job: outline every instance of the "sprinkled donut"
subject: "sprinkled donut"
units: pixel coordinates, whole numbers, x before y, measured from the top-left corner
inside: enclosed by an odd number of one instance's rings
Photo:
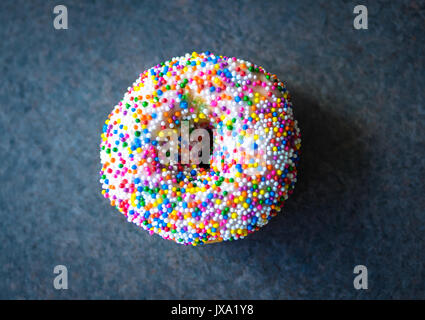
[[[154,234],[181,244],[193,245],[241,239],[258,230],[281,211],[285,201],[293,191],[296,182],[301,143],[300,132],[294,116],[289,94],[284,84],[260,66],[234,57],[217,56],[207,51],[174,58],[144,71],[127,91],[121,101],[116,105],[103,126],[100,155],[101,163],[100,180],[103,196],[133,223]],[[191,136],[200,130],[209,134]],[[204,161],[199,161],[200,155]]]

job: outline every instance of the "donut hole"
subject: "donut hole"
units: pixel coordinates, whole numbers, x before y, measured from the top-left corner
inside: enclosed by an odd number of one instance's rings
[[[211,157],[213,152],[213,133],[214,127],[210,122],[206,120],[202,120],[194,123],[191,127],[189,131],[191,136],[191,142],[189,146],[189,152],[191,153],[190,162],[191,167],[194,163],[198,168],[206,170],[210,170]],[[203,135],[196,135],[197,131],[203,133]],[[197,154],[193,154],[196,150],[192,149],[196,147],[198,151],[197,150]],[[203,143],[210,143],[206,148]],[[204,141],[206,136],[208,136],[208,141]],[[205,155],[202,153],[204,152],[208,153]],[[200,149],[199,146],[203,146]]]

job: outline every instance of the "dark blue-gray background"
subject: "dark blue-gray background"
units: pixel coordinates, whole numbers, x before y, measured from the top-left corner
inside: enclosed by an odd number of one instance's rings
[[[345,298],[425,298],[425,187],[424,71],[425,7],[422,1],[164,1],[14,1],[0,2],[0,100],[1,104],[0,121],[0,298],[224,298],[254,299]],[[242,241],[198,247],[180,246],[147,233],[126,221],[101,195],[98,179],[100,135],[103,121],[141,71],[171,57],[205,49],[223,55],[240,57],[260,64],[286,81],[294,97],[295,112],[303,135],[303,152],[296,192],[286,203],[284,212],[262,230]],[[353,267],[360,264],[367,266],[369,273],[369,290],[360,292],[353,288]],[[60,264],[68,266],[69,290],[58,291],[53,288],[53,267]],[[366,4],[369,11],[369,30],[355,30],[353,9],[356,4]],[[53,9],[59,3],[68,7],[69,30],[55,30]]]

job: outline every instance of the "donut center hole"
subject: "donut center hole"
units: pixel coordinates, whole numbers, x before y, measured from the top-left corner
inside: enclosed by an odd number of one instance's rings
[[[208,170],[210,169],[210,162],[213,151],[213,132],[214,128],[212,124],[207,120],[203,121],[191,122],[189,126],[189,141],[188,149],[190,161],[185,164],[183,160],[183,156],[180,154],[180,161],[184,166],[188,166],[192,167],[194,165],[201,169]]]

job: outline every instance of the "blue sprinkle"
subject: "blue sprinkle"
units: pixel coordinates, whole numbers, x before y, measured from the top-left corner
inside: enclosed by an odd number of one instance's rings
[[[188,103],[187,102],[183,100],[183,101],[180,102],[180,106],[182,109],[186,109],[188,107]]]

